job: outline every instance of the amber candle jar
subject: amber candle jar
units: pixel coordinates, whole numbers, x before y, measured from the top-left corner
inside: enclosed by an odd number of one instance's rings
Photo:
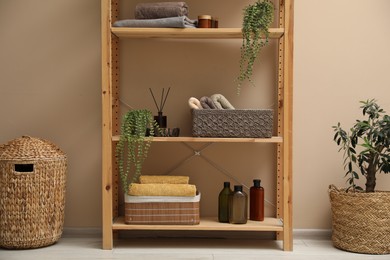
[[[209,15],[202,15],[198,16],[198,28],[211,28],[211,16]]]

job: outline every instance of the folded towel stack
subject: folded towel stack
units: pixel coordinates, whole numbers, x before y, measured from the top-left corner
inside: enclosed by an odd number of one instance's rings
[[[186,16],[183,16],[179,17],[174,17],[155,19],[144,19],[140,20],[134,19],[119,20],[114,23],[113,26],[116,27],[122,27],[145,28],[195,28],[196,26],[196,21],[191,20],[187,17]]]
[[[148,176],[144,175],[140,177],[140,183],[134,183],[130,184],[129,189],[128,195],[135,196],[173,196],[188,197],[192,197],[196,196],[196,186],[189,183],[189,176]]]
[[[140,183],[143,184],[188,184],[189,182],[189,177],[187,176],[176,176],[156,175],[141,175],[139,179]]]
[[[199,100],[197,98],[191,97],[188,102],[189,105],[191,109],[236,109],[231,104],[223,95],[219,94],[215,94],[210,97],[205,96],[203,97]]]
[[[162,2],[160,3],[140,3],[136,5],[135,14],[135,19],[129,19],[116,21],[113,25],[115,27],[139,27],[146,28],[144,27],[153,28],[196,28],[197,22],[196,20],[192,20],[187,17],[188,13],[188,5],[184,2]]]
[[[184,2],[164,2],[160,3],[140,3],[136,5],[135,12],[135,19],[155,19],[173,17],[184,16],[188,16],[188,5]]]

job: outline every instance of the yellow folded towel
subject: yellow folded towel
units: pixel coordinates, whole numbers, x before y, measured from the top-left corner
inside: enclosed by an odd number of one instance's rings
[[[183,196],[187,197],[196,196],[196,186],[189,184],[144,184],[132,183],[129,187],[128,195],[135,196]]]
[[[151,183],[158,184],[188,184],[189,182],[189,177],[187,176],[175,176],[157,175],[141,175],[139,179],[139,182],[142,184],[153,184]]]

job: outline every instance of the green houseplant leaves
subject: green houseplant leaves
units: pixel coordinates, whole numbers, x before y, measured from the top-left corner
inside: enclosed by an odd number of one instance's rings
[[[241,89],[242,84],[245,80],[249,80],[253,84],[251,77],[253,73],[253,66],[259,52],[268,42],[269,36],[269,28],[274,18],[274,4],[268,0],[258,0],[253,4],[248,6],[244,9],[242,29],[243,40],[241,48],[240,69],[240,73],[237,79],[238,83],[237,88],[237,94],[239,94]]]
[[[143,109],[145,110],[130,110],[124,115],[121,127],[121,135],[116,148],[116,155],[118,164],[121,183],[125,194],[128,192],[129,184],[134,182],[138,182],[139,176],[141,175],[143,162],[147,158],[149,149],[155,132],[159,128],[153,118],[151,111]],[[129,173],[133,173],[132,177],[129,182]]]
[[[334,140],[340,148],[339,151],[343,151],[344,161],[345,174],[348,178],[349,188],[346,190],[364,190],[356,184],[356,180],[359,179],[359,173],[355,170],[356,166],[361,175],[366,178],[366,192],[374,192],[376,184],[376,172],[390,173],[390,152],[389,148],[390,142],[390,117],[386,115],[384,110],[377,104],[376,100],[372,99],[373,100],[361,101],[362,105],[361,107],[363,115],[367,118],[363,120],[356,120],[356,122],[348,132],[342,129],[340,123],[333,127],[335,132]]]

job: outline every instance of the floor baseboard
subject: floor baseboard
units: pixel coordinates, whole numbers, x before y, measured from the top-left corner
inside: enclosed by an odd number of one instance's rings
[[[331,229],[294,229],[293,231],[293,235],[294,239],[302,239],[321,240],[330,240],[332,232]]]
[[[293,235],[294,239],[329,240],[331,239],[331,233],[332,233],[330,229],[293,229]],[[63,237],[102,237],[102,228],[69,227],[65,227],[63,230]],[[177,233],[167,232],[163,233],[160,231],[157,236],[160,237],[184,237],[188,238],[215,237],[225,237],[223,232],[181,232]],[[250,232],[254,234],[250,234],[247,232],[229,232],[228,238],[243,238],[241,237],[253,238],[254,235],[261,239],[271,239],[270,235],[264,232],[264,236],[260,236],[254,232]],[[146,231],[132,231],[128,232],[122,232],[121,237],[125,238],[130,237],[156,237],[156,233],[155,235],[154,232]]]
[[[102,235],[102,229],[100,228],[73,227],[64,227],[62,237],[101,237]]]

